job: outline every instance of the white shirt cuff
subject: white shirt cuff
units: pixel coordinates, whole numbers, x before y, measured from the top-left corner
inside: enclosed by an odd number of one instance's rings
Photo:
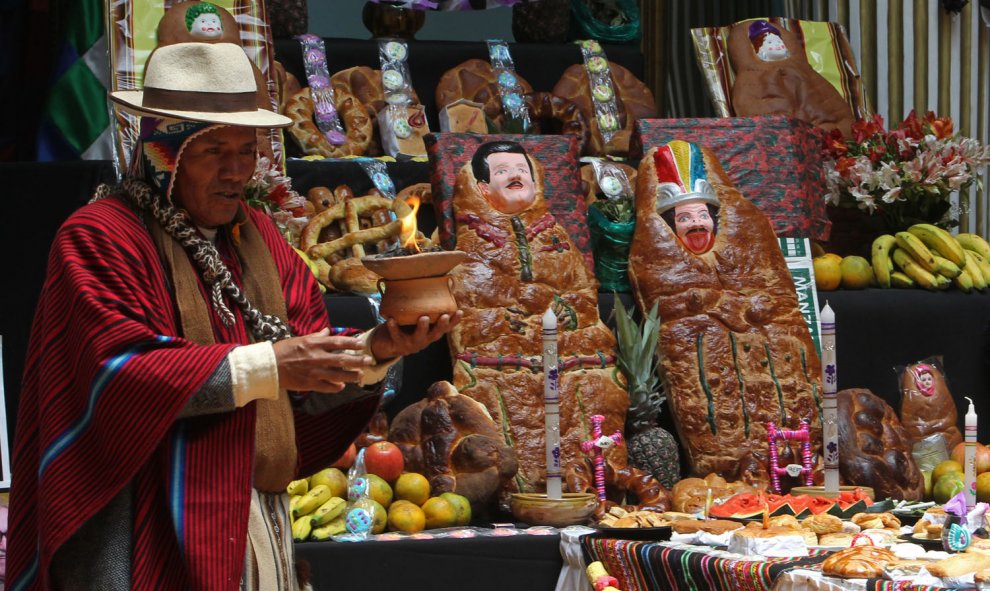
[[[230,366],[234,402],[237,407],[243,407],[252,400],[261,399],[277,399],[279,395],[279,385],[277,364],[272,343],[266,341],[237,347],[231,351],[227,358]]]
[[[370,356],[376,363],[375,365],[363,368],[363,377],[358,385],[366,386],[378,383],[385,379],[388,369],[398,361],[400,357],[394,358],[385,362],[379,362],[375,357],[371,349],[371,336],[375,329],[359,334],[356,338],[361,339],[363,346],[363,353]]]

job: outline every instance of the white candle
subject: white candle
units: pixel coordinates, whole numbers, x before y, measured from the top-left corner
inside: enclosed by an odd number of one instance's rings
[[[559,423],[559,388],[557,338],[557,317],[549,308],[542,318],[543,367],[544,371],[545,434],[546,450],[546,493],[548,498],[557,499],[562,498],[561,483],[560,442]]]
[[[820,314],[821,326],[822,363],[824,388],[823,397],[823,452],[825,459],[824,485],[826,492],[838,494],[839,488],[839,461],[837,411],[837,381],[836,358],[835,319],[834,313],[827,301]]]
[[[965,416],[964,480],[965,486],[965,494],[967,509],[970,510],[976,505],[976,470],[977,426],[978,419],[973,402],[968,396],[964,398],[969,401],[968,413]]]

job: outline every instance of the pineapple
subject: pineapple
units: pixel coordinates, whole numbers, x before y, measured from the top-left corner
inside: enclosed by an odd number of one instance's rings
[[[657,353],[660,322],[658,315],[658,304],[655,304],[640,326],[636,324],[618,296],[614,298],[618,354],[617,365],[626,377],[630,403],[626,426],[628,461],[633,466],[653,475],[665,488],[670,489],[680,479],[678,442],[672,434],[658,426],[657,419],[666,397],[661,393],[661,383],[658,371],[659,359]]]

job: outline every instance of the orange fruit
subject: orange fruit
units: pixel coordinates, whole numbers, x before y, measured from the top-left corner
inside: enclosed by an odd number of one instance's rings
[[[315,486],[321,484],[327,485],[331,491],[331,496],[346,498],[347,494],[348,482],[347,476],[338,468],[326,468],[313,475],[310,479],[311,486]]]
[[[374,500],[380,504],[385,508],[388,508],[392,502],[393,496],[393,490],[385,480],[374,474],[367,474],[368,484],[368,495]]]
[[[423,505],[430,496],[430,485],[428,480],[422,474],[411,472],[406,472],[401,474],[396,481],[394,489],[396,499],[407,500],[418,506]]]
[[[364,508],[373,516],[373,524],[371,533],[376,534],[384,532],[387,524],[387,511],[381,504],[374,500],[367,498],[362,498],[355,502],[353,506]]]
[[[424,511],[419,507],[407,501],[396,501],[388,511],[388,528],[392,531],[400,531],[409,534],[417,533],[425,529],[426,523],[426,517]]]
[[[990,502],[990,472],[985,472],[977,476],[976,481],[976,497],[978,502]]]
[[[813,259],[813,265],[817,289],[823,291],[829,291],[837,289],[841,283],[842,277],[840,265],[841,265],[842,258],[832,253],[827,253]]]
[[[461,526],[465,526],[469,524],[471,520],[472,513],[470,501],[462,495],[451,492],[441,493],[440,497],[451,503],[455,508],[457,516],[456,525]]]
[[[953,460],[945,460],[936,465],[932,472],[931,479],[933,483],[937,483],[943,475],[952,472],[964,473],[964,469],[961,463]]]
[[[841,284],[844,289],[862,289],[868,287],[874,280],[874,275],[871,263],[863,257],[854,255],[843,257],[840,264]]]
[[[955,495],[963,491],[965,487],[963,474],[958,472],[951,472],[941,476],[935,483],[933,487],[933,500],[937,503],[943,504],[947,502]]]
[[[447,500],[440,497],[431,497],[423,504],[422,509],[425,515],[425,522],[427,529],[444,528],[456,525],[458,516],[457,510],[454,505]]]

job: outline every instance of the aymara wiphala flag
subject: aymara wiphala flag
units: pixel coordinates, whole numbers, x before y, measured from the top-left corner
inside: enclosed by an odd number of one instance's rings
[[[53,84],[47,97],[38,132],[38,160],[109,159],[113,156],[106,94],[109,83],[109,70],[106,37],[104,29],[104,0],[56,0],[58,29],[62,33],[53,68]]]

